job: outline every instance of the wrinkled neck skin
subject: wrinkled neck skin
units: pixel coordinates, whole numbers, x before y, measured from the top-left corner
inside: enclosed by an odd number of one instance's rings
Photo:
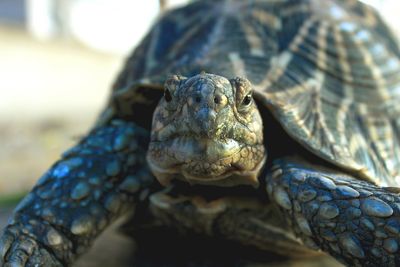
[[[147,155],[147,161],[153,173],[162,185],[168,185],[174,180],[181,180],[190,184],[223,186],[250,185],[255,187],[259,185],[258,176],[266,160],[266,153],[263,143],[263,130],[261,117],[252,95],[252,86],[246,79],[238,78],[229,80],[223,77],[211,74],[203,73],[190,78],[179,76],[173,76],[166,81],[164,95],[154,112],[152,125],[151,138]]]

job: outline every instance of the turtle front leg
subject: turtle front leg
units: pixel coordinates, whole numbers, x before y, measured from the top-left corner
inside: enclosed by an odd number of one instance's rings
[[[400,197],[398,188],[382,188],[365,181],[360,180],[342,173],[327,171],[292,160],[277,160],[266,178],[269,198],[278,205],[293,228],[298,237],[300,237],[304,244],[315,249],[321,249],[347,265],[356,266],[400,266],[400,255],[399,251],[400,239]]]
[[[77,145],[65,153],[62,158],[51,167],[38,182],[31,192],[19,203],[9,224],[5,229],[0,241],[0,265],[9,266],[65,266],[70,264],[77,256],[85,251],[100,232],[120,215],[134,208],[134,203],[138,200],[141,189],[146,187],[153,182],[152,176],[146,167],[145,158],[145,151],[148,141],[148,132],[132,123],[114,120],[105,126],[96,128]]]

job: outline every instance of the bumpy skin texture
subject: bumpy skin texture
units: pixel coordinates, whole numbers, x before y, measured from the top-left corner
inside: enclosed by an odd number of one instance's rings
[[[400,188],[381,188],[372,184],[336,171],[323,170],[292,159],[276,160],[272,171],[267,178],[267,190],[270,197],[281,209],[292,226],[297,235],[303,240],[304,244],[314,249],[321,249],[347,265],[354,266],[400,266],[399,248],[400,240],[399,234],[400,228]]]
[[[180,176],[183,180],[192,184],[202,184],[224,186],[241,185],[245,184],[258,185],[258,175],[265,160],[265,151],[263,141],[263,130],[261,117],[252,95],[253,89],[251,83],[243,78],[228,79],[214,74],[202,73],[193,77],[172,76],[165,84],[165,92],[154,112],[151,136],[147,157],[150,168],[162,184],[166,184]]]
[[[144,149],[148,141],[148,132],[128,122],[113,120],[109,124],[96,128],[76,146],[65,153],[60,161],[56,162],[40,180],[33,190],[24,199],[15,210],[12,220],[5,230],[0,242],[0,258],[5,266],[62,266],[69,265],[77,256],[85,251],[101,231],[121,214],[133,209],[143,187],[147,188],[153,181],[152,176],[147,169],[144,157],[145,153]]]

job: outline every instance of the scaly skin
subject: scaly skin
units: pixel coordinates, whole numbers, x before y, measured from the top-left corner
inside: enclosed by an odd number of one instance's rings
[[[161,184],[168,184],[173,179],[180,179],[193,184],[202,184],[224,186],[228,186],[248,184],[258,187],[258,175],[265,160],[265,151],[263,143],[263,132],[261,116],[252,98],[252,86],[248,80],[242,78],[228,79],[212,74],[202,73],[190,78],[179,76],[172,76],[165,84],[165,93],[154,112],[151,139],[147,156],[150,168]]]
[[[322,170],[317,166],[311,166],[293,159],[276,160],[272,171],[267,178],[267,190],[271,200],[277,204],[296,233],[309,248],[321,249],[347,265],[352,266],[400,266],[399,246],[400,242],[400,208],[398,203],[400,203],[400,188],[381,188],[375,185],[337,171],[330,171]]]
[[[6,228],[0,242],[0,264],[2,260],[5,266],[62,266],[69,265],[77,256],[85,251],[104,228],[125,212],[132,210],[143,188],[148,188],[153,181],[152,176],[147,169],[144,156],[146,145],[148,141],[148,132],[128,122],[113,120],[107,125],[96,128],[84,139],[77,145],[63,155],[62,159],[55,163],[39,181],[34,188],[17,207],[10,223]]]

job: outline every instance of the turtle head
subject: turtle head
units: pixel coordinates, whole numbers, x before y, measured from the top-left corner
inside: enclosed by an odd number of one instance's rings
[[[194,184],[199,184],[223,186],[246,185],[258,186],[258,175],[265,161],[266,157],[263,141],[263,133],[261,117],[252,96],[252,86],[248,80],[241,78],[237,78],[229,80],[223,77],[211,74],[202,73],[190,78],[174,75],[165,82],[164,96],[160,101],[154,112],[152,125],[151,138],[147,156],[147,160],[152,171],[159,181],[165,185],[175,178]]]

